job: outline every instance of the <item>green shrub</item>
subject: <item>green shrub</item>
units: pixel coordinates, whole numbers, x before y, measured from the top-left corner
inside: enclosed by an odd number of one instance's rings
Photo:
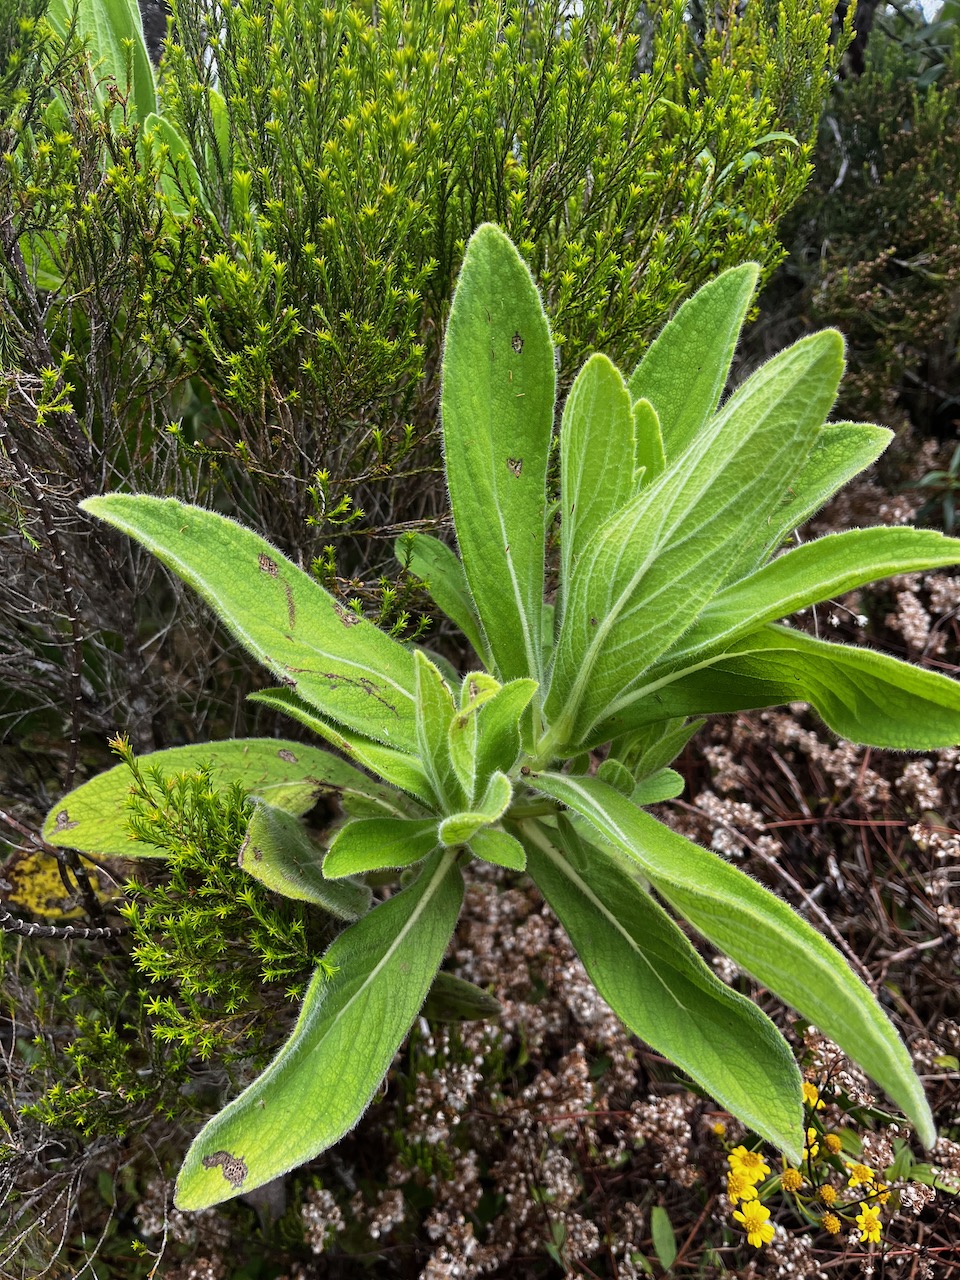
[[[121,723],[141,749],[198,733],[209,716],[231,723],[252,677],[231,667],[212,676],[210,624],[169,585],[143,606],[153,569],[78,518],[76,500],[105,488],[149,490],[215,505],[246,519],[327,580],[381,614],[381,533],[445,517],[435,425],[440,334],[464,243],[479,221],[494,219],[510,231],[539,280],[559,343],[563,381],[595,347],[633,361],[672,307],[719,268],[754,258],[768,271],[781,257],[775,227],[807,181],[809,145],[837,55],[829,43],[831,3],[756,4],[701,31],[686,25],[680,0],[609,6],[590,0],[576,19],[548,0],[515,11],[493,2],[389,3],[372,10],[340,3],[184,0],[173,5],[174,32],[159,80],[158,117],[142,84],[109,86],[103,71],[127,62],[86,19],[108,61],[92,72],[80,46],[87,6],[66,38],[37,23],[29,50],[7,60],[16,103],[2,136],[0,270],[4,300],[2,524],[10,569],[0,597],[1,713],[7,724],[46,707],[48,727],[71,719],[105,735]],[[190,706],[180,676],[205,693]],[[56,0],[57,25],[66,32],[64,0]]]

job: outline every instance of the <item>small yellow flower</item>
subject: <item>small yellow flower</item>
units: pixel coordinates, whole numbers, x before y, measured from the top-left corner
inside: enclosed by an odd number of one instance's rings
[[[838,1134],[829,1133],[824,1135],[823,1143],[830,1154],[837,1155],[842,1151],[842,1142]]]
[[[734,1173],[743,1173],[752,1184],[757,1184],[770,1174],[770,1168],[764,1160],[762,1153],[749,1150],[742,1145],[737,1147],[726,1158]]]
[[[799,1170],[791,1167],[786,1167],[781,1176],[781,1185],[784,1190],[788,1192],[795,1192],[799,1191],[803,1183],[803,1178]]]
[[[806,1137],[804,1153],[806,1159],[812,1159],[816,1157],[819,1151],[819,1146],[817,1130],[811,1126],[806,1132]]]
[[[747,1201],[757,1198],[757,1194],[754,1184],[747,1174],[739,1170],[731,1170],[727,1176],[727,1192],[730,1203],[735,1204],[741,1200]]]
[[[890,1197],[890,1192],[886,1183],[877,1180],[875,1187],[875,1197],[878,1203],[882,1205],[887,1203]]]
[[[881,1231],[880,1213],[878,1208],[870,1206],[862,1201],[860,1205],[861,1213],[856,1216],[857,1225],[861,1232],[860,1240],[879,1244]]]
[[[875,1176],[872,1170],[867,1166],[861,1163],[856,1163],[848,1165],[849,1178],[848,1183],[848,1187],[856,1187],[860,1185],[866,1185],[875,1182]]]
[[[841,1230],[841,1221],[834,1213],[828,1212],[821,1217],[821,1225],[830,1235],[838,1235]]]
[[[712,1129],[713,1134],[719,1138],[723,1138],[726,1134],[726,1127],[725,1123],[721,1121],[718,1121],[713,1124]]]
[[[802,1084],[802,1090],[804,1103],[809,1107],[816,1110],[822,1110],[826,1104],[821,1100],[818,1088],[810,1082],[804,1081]]]
[[[819,1195],[824,1204],[831,1206],[835,1203],[838,1195],[837,1191],[831,1184],[825,1184],[819,1188]]]
[[[770,1242],[774,1236],[774,1226],[766,1220],[770,1218],[770,1211],[756,1199],[745,1204],[742,1212],[734,1211],[733,1217],[742,1224],[747,1233],[748,1242],[756,1248],[760,1248],[762,1244]]]

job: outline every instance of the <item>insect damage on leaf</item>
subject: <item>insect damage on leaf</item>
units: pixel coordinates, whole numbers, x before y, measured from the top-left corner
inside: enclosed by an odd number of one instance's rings
[[[240,1189],[247,1176],[248,1170],[245,1161],[241,1158],[233,1156],[229,1152],[221,1150],[201,1158],[204,1168],[211,1169],[219,1166],[224,1177],[235,1189]]]
[[[264,553],[262,551],[258,556],[258,564],[259,570],[271,577],[277,577],[279,572],[277,563]]]
[[[519,478],[521,474],[523,466],[523,459],[507,458],[507,466],[515,477]]]
[[[516,354],[520,355],[523,349],[524,341],[518,330],[515,332],[511,340],[512,347]]]
[[[76,828],[79,823],[70,819],[67,809],[61,809],[56,815],[55,823],[57,831],[68,831]]]
[[[292,764],[297,763],[297,756],[292,751],[285,749],[280,749],[277,753],[279,759]]]

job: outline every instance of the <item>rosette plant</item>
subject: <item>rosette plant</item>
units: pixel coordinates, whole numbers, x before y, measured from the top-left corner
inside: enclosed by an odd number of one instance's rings
[[[644,807],[679,794],[682,780],[668,766],[707,714],[805,700],[838,735],[882,748],[930,749],[960,742],[960,685],[882,654],[822,641],[777,620],[877,578],[957,563],[960,544],[935,532],[901,528],[856,529],[793,546],[790,533],[883,450],[891,433],[872,425],[827,422],[843,367],[843,340],[834,330],[811,335],[779,354],[719,403],[758,272],[750,264],[725,272],[683,304],[628,378],[601,354],[590,357],[569,392],[559,430],[559,495],[552,466],[556,356],[539,293],[517,250],[496,226],[483,225],[469,242],[453,301],[443,358],[442,419],[446,474],[459,554],[429,535],[402,538],[397,553],[429,584],[436,603],[463,631],[478,659],[461,678],[439,658],[394,640],[336,600],[256,534],[215,513],[169,500],[118,494],[87,499],[84,510],[140,541],[213,606],[226,626],[281,682],[255,697],[310,727],[331,750],[264,738],[174,749],[144,759],[171,771],[207,763],[223,785],[240,779],[256,800],[240,862],[254,878],[349,921],[324,955],[292,1034],[270,1066],[199,1132],[178,1177],[177,1204],[195,1210],[252,1189],[333,1145],[361,1117],[436,979],[461,908],[464,872],[473,858],[529,874],[562,923],[599,991],[625,1024],[794,1163],[803,1153],[801,1078],[788,1044],[758,1007],[715,977],[674,920],[681,918],[856,1059],[910,1118],[925,1145],[935,1140],[932,1117],[906,1050],[874,995],[826,940],[787,905],[740,870],[664,826]],[[83,851],[133,854],[122,815],[130,776],[121,765],[74,791],[49,814],[45,837]],[[322,792],[337,794],[344,818],[321,849],[300,820]],[[397,890],[374,904],[365,874],[399,868]]]

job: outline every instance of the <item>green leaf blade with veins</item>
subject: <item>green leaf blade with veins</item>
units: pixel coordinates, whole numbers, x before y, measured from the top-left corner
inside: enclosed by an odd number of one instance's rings
[[[596,529],[615,516],[635,492],[635,447],[633,414],[629,393],[620,372],[605,356],[593,355],[582,368],[571,389],[565,405],[561,425],[561,582],[570,582],[572,568]]]
[[[530,785],[586,818],[603,838],[635,862],[664,899],[701,934],[828,1035],[884,1088],[913,1122],[924,1145],[931,1146],[936,1136],[930,1109],[905,1047],[872,993],[852,972],[840,953],[794,911],[744,873],[666,827],[611,788],[592,778],[544,774],[530,780]]]
[[[474,855],[484,861],[521,873],[526,868],[526,857],[524,847],[516,838],[501,829],[489,826],[478,829],[468,842],[468,847]]]
[[[736,581],[760,566],[792,533],[824,506],[831,497],[881,455],[893,437],[893,431],[870,424],[842,422],[826,424],[816,440],[808,458],[791,482],[783,501],[774,512],[767,527],[758,531],[758,535],[746,542],[739,555],[732,558],[727,581]]]
[[[297,816],[309,811],[322,795],[336,795],[355,786],[362,777],[349,765],[322,749],[283,739],[231,739],[218,742],[172,748],[139,757],[138,764],[144,771],[157,766],[165,776],[189,773],[209,765],[213,783],[225,790],[235,782],[271,805]],[[52,808],[43,825],[43,837],[49,844],[95,854],[126,857],[164,856],[164,850],[130,838],[126,805],[135,781],[127,764],[120,764],[75,789]]]
[[[453,300],[444,347],[441,407],[447,480],[463,567],[500,679],[530,676],[540,680],[540,641],[543,604],[547,473],[555,393],[554,349],[540,298],[529,271],[512,244],[498,228],[489,224],[479,227],[469,242]]]
[[[636,447],[635,466],[636,470],[635,483],[639,487],[646,487],[659,477],[665,469],[666,463],[659,421],[655,410],[648,400],[642,399],[634,403],[632,409]]]
[[[729,373],[734,351],[760,272],[753,263],[725,271],[684,302],[647,351],[629,380],[630,397],[635,402],[645,397],[658,414],[663,450],[669,465],[690,445],[717,407]]]
[[[699,435],[684,456],[597,533],[576,565],[562,624],[554,669],[544,711],[554,730],[554,745],[565,748],[583,744],[599,719],[683,633],[725,579],[729,562],[748,530],[766,519],[808,454],[833,401],[843,365],[842,338],[826,330],[802,341],[775,357],[749,379]]]
[[[116,494],[84,500],[80,507],[138,540],[213,607],[224,624],[252,655],[296,690],[302,699],[327,716],[368,737],[405,750],[416,750],[413,662],[409,651],[369,622],[340,607],[324,589],[257,534],[216,513],[168,499]]]
[[[931,750],[956,744],[960,738],[960,683],[945,676],[874,651],[821,641],[793,628],[768,625],[734,643],[729,650],[705,660],[700,669],[694,668],[659,677],[646,697],[615,709],[613,717],[598,729],[597,741],[637,726],[675,716],[723,713],[781,705],[799,701],[809,703],[832,731],[842,737],[865,745],[902,750]]]
[[[354,1126],[365,1111],[433,983],[459,915],[464,887],[453,856],[439,853],[426,864],[415,882],[342,932],[324,955],[324,969],[313,978],[293,1033],[266,1071],[203,1128],[189,1149],[178,1179],[175,1200],[179,1209],[197,1211],[259,1187],[327,1149]]]
[[[252,877],[273,891],[291,899],[315,903],[341,920],[356,921],[370,909],[373,894],[366,884],[345,882],[332,883],[324,877],[322,869],[323,851],[311,841],[305,829],[295,816],[260,801],[256,806],[248,826],[246,839],[238,854],[237,863]]]
[[[418,819],[373,817],[353,819],[341,827],[332,841],[322,865],[322,876],[332,880],[387,868],[404,868],[425,859],[439,845],[436,818]]]
[[[122,97],[126,99],[128,82],[127,69],[129,60],[131,73],[130,96],[127,110],[142,124],[157,108],[154,73],[145,41],[141,16],[136,0],[80,0],[76,6],[78,35],[89,39],[91,60],[94,65],[94,79],[100,99],[106,100],[112,79]],[[75,5],[70,0],[51,0],[44,14],[59,35],[64,36],[70,24]]]
[[[723,1106],[799,1164],[803,1147],[801,1077],[791,1050],[769,1019],[748,999],[731,990],[712,973],[673,921],[608,850],[583,842],[568,823],[561,822],[559,830],[527,827],[528,871],[564,927],[600,994],[632,1032],[677,1064]]]
[[[419,578],[427,582],[432,597],[441,610],[455,623],[468,639],[477,654],[487,665],[491,665],[489,650],[461,563],[455,552],[438,539],[422,533],[401,536],[396,545],[397,559]]]
[[[398,788],[412,797],[422,805],[430,806],[435,803],[431,783],[418,757],[396,750],[327,722],[290,689],[267,689],[248,695],[248,700],[261,703],[289,715],[361,765],[391,784],[391,788],[380,787],[371,779],[365,792],[359,786],[348,795],[348,810],[354,802],[353,796],[368,796],[379,808],[402,814],[405,802],[392,788]]]
[[[414,655],[415,665],[415,686],[417,702],[417,733],[420,758],[428,775],[434,795],[441,808],[461,806],[467,796],[451,757],[449,734],[451,724],[456,714],[456,706],[451,692],[439,670],[421,651],[417,650]]]
[[[855,588],[897,574],[921,571],[960,563],[960,541],[931,530],[877,527],[834,533],[784,552],[770,563],[714,596],[691,628],[664,657],[665,666],[679,665],[703,651],[726,647],[741,636],[758,630],[763,623],[776,621],[810,605],[845,594]]]

